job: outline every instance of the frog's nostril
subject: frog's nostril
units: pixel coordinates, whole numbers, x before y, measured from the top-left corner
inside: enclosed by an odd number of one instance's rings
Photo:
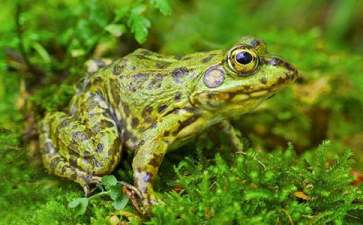
[[[283,62],[281,59],[274,57],[272,58],[268,61],[268,65],[269,64],[273,66],[277,66],[282,64]]]
[[[275,66],[279,66],[284,67],[289,71],[290,77],[295,78],[297,77],[298,73],[297,69],[295,67],[281,59],[277,57],[272,57],[267,63],[270,65]]]

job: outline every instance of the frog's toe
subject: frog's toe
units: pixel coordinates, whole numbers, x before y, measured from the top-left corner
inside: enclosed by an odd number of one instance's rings
[[[85,196],[89,196],[90,195],[96,190],[98,186],[101,182],[101,177],[95,176],[88,176],[84,179],[85,181],[82,185],[83,190],[85,194]]]
[[[159,197],[155,194],[151,194],[153,195],[148,195],[148,196],[143,198],[142,202],[144,207],[150,207],[154,205],[158,204],[162,202]]]
[[[128,197],[131,202],[132,205],[136,211],[140,214],[144,215],[145,213],[143,209],[142,204],[140,204],[141,196],[139,192],[136,187],[135,187],[131,185],[124,185],[123,187],[123,191]]]

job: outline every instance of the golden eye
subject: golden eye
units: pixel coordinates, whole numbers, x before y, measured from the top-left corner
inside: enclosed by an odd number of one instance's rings
[[[230,68],[235,72],[241,75],[254,72],[256,69],[258,65],[258,57],[255,52],[251,50],[244,47],[240,47],[232,50],[231,51],[228,56],[228,63]]]

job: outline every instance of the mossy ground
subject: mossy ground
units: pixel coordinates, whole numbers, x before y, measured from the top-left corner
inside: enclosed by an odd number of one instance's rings
[[[131,224],[139,221],[126,212],[135,213],[129,203],[123,211],[115,210],[109,196],[92,199],[84,215],[76,215],[77,210],[68,208],[69,202],[82,196],[81,189],[73,183],[48,175],[39,163],[37,155],[36,137],[29,126],[46,111],[63,109],[73,92],[72,86],[84,72],[83,64],[88,58],[119,57],[140,46],[135,40],[143,43],[143,47],[169,54],[182,54],[203,50],[227,47],[242,35],[251,34],[265,40],[271,52],[281,55],[298,68],[302,76],[296,84],[278,94],[252,113],[246,115],[234,123],[246,136],[246,145],[250,146],[247,156],[229,154],[229,148],[222,134],[209,133],[202,136],[198,140],[167,156],[161,170],[156,186],[165,204],[156,207],[151,218],[141,220],[147,224],[360,224],[363,219],[363,202],[362,185],[351,185],[358,183],[363,169],[363,60],[362,31],[359,27],[363,5],[357,1],[285,1],[271,0],[259,2],[203,0],[197,1],[173,1],[171,5],[166,0],[144,1],[64,1],[59,0],[46,3],[42,1],[21,1],[21,8],[12,1],[4,1],[0,10],[1,33],[0,76],[0,224],[104,224],[131,219]],[[129,164],[125,163],[113,174],[119,179],[130,181]],[[326,139],[331,141],[321,145]]]

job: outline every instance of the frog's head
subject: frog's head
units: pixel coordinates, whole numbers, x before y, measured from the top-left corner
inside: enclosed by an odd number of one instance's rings
[[[243,37],[239,42],[226,52],[221,53],[220,61],[209,66],[202,71],[197,85],[190,97],[191,103],[199,108],[210,111],[217,111],[228,116],[236,116],[252,110],[260,103],[280,89],[293,81],[297,78],[298,74],[297,70],[291,65],[285,61],[277,57],[268,54],[265,45],[260,41],[251,37]]]

